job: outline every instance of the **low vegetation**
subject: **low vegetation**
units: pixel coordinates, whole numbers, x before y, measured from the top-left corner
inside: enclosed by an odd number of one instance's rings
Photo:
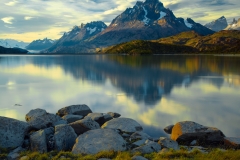
[[[149,41],[145,41],[139,40],[123,43],[113,46],[107,48],[102,51],[104,53],[110,53],[114,54],[118,53],[135,54],[173,54],[192,53],[197,54],[195,53],[208,54],[223,54],[228,53],[233,54],[240,53],[240,31],[231,30],[229,31],[222,31],[206,36],[201,36],[194,31],[184,32],[177,35],[165,38],[162,38],[158,40]]]
[[[240,159],[240,151],[238,150],[230,150],[224,151],[226,150],[215,149],[211,151],[208,153],[201,152],[200,150],[194,150],[190,152],[183,148],[182,148],[178,151],[170,150],[164,153],[158,152],[160,153],[154,153],[142,155],[139,153],[121,152],[107,151],[101,152],[95,155],[75,155],[70,152],[59,152],[53,151],[49,153],[45,153],[43,154],[36,152],[25,152],[21,153],[21,157],[27,156],[25,160],[96,160],[102,158],[107,158],[115,160],[131,160],[132,156],[140,155],[150,160],[160,160],[158,159],[165,160],[173,159],[184,160],[198,160],[202,159],[217,160],[233,160]]]

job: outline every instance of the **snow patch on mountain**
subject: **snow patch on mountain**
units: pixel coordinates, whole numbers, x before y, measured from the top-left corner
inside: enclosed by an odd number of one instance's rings
[[[161,11],[160,13],[160,17],[157,19],[159,20],[166,16],[167,14],[165,12]]]
[[[2,46],[8,48],[16,48],[14,47],[25,49],[26,47],[29,43],[24,42],[11,39],[0,39],[0,46]]]
[[[87,30],[87,32],[88,30],[90,35],[96,31],[97,29],[97,27],[92,28],[88,27]]]
[[[187,19],[184,20],[185,25],[189,28],[192,28],[193,24],[189,23]]]
[[[145,11],[144,19],[142,20],[147,26],[149,24],[150,20],[151,19],[147,18],[148,11],[144,8],[146,7],[143,7],[144,13]]]

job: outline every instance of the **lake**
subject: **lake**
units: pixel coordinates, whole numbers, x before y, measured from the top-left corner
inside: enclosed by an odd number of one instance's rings
[[[240,57],[202,56],[190,55],[192,56],[135,56],[113,55],[72,55],[66,56],[62,55],[50,56],[25,55],[27,56],[0,55],[0,116],[10,117],[24,121],[26,113],[32,109],[41,108],[46,110],[51,113],[56,113],[60,108],[71,105],[78,104],[86,104],[95,112],[100,112],[105,113],[110,111],[119,113],[124,117],[128,117],[136,120],[144,127],[144,131],[153,137],[166,136],[162,129],[167,126],[178,122],[187,120],[194,121],[203,125],[220,128],[226,136],[239,136],[240,130]]]

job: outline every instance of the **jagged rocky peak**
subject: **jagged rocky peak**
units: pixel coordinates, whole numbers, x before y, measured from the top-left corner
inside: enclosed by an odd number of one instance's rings
[[[240,30],[240,18],[237,20],[234,18],[232,23],[228,25],[226,29],[224,30]]]
[[[206,24],[205,27],[206,27],[214,31],[218,31],[217,32],[226,28],[228,25],[226,18],[223,16],[219,18],[218,19]]]
[[[85,24],[82,23],[80,26],[74,26],[72,30],[70,32],[66,32],[65,31],[64,36],[68,36],[69,34],[73,36],[76,35],[77,35],[81,32],[85,32],[86,31],[89,35],[90,33],[90,35],[94,33],[96,34],[102,31],[107,28],[107,26],[104,22],[100,21],[95,21]]]
[[[175,18],[175,17],[172,12],[168,9],[165,8],[162,3],[158,0],[146,0],[145,2],[137,1],[136,5],[132,8],[128,8],[121,14],[115,18],[112,22],[110,26],[113,27],[122,27],[127,25],[125,24],[131,22],[132,25],[137,23],[140,25],[141,23],[144,25],[150,25],[159,20],[165,17],[170,17]]]

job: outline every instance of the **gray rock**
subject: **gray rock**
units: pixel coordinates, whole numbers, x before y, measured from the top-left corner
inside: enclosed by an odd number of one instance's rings
[[[233,148],[239,149],[240,147],[240,138],[238,137],[225,137],[224,140],[224,145],[228,147]]]
[[[141,156],[135,156],[131,158],[133,159],[131,160],[149,160]]]
[[[15,160],[19,159],[21,151],[22,152],[26,150],[21,147],[19,147],[9,153],[7,157],[8,160]]]
[[[25,135],[28,131],[29,129],[29,125],[25,122],[24,122],[17,120],[11,118],[3,117],[0,116],[0,147],[3,148],[15,148],[20,146],[23,144]]]
[[[164,148],[169,148],[170,149],[171,148],[175,150],[179,150],[180,149],[178,143],[176,141],[172,140],[169,138],[164,137],[160,137],[158,144],[159,144]]]
[[[95,121],[101,126],[106,122],[112,119],[113,119],[109,114],[97,113],[90,113],[84,118],[88,117]]]
[[[131,141],[132,140],[141,139],[146,141],[147,139],[151,139],[151,137],[147,134],[141,131],[138,131],[134,133],[130,136]]]
[[[125,133],[123,133],[122,136],[124,138],[129,138],[131,136],[129,134]]]
[[[192,146],[197,144],[197,140],[193,140],[190,144]]]
[[[138,146],[140,146],[146,143],[144,142],[147,140],[143,139],[141,140],[139,140],[133,143],[133,145]]]
[[[55,128],[52,127],[48,128],[44,129],[44,130],[46,137],[47,147],[48,151],[50,151],[54,149],[54,142],[55,144],[54,135],[54,129]]]
[[[63,119],[67,121],[67,123],[72,123],[79,120],[83,119],[83,116],[79,115],[66,115],[62,117]]]
[[[49,127],[53,127],[57,125],[62,124],[62,123],[67,124],[67,122],[57,115],[52,114],[48,113],[45,114],[39,117],[32,117],[28,122],[29,125],[34,128],[39,130],[40,129],[44,129]]]
[[[57,112],[58,115],[62,117],[69,114],[76,115],[86,116],[87,115],[90,113],[92,113],[91,109],[86,105],[74,105],[66,107],[65,107],[61,109]]]
[[[121,114],[113,112],[109,112],[106,114],[108,114],[113,118],[118,118],[122,115]]]
[[[110,160],[112,159],[104,158],[100,158],[100,159],[97,160]]]
[[[101,128],[118,129],[119,129],[124,132],[132,133],[138,131],[142,131],[143,129],[141,125],[139,123],[132,119],[128,118],[116,118],[114,119],[113,119],[103,124]]]
[[[47,148],[46,135],[44,130],[39,130],[41,131],[36,132],[31,135],[30,136],[30,141],[31,151],[35,151],[37,152],[44,153],[48,151]]]
[[[116,151],[125,151],[126,149],[126,142],[115,130],[109,129],[98,129],[94,130],[91,130],[81,135],[77,138],[76,143],[73,148],[72,153],[77,154],[95,154],[101,151],[107,151],[111,150]]]
[[[189,145],[193,140],[197,140],[200,145],[218,145],[222,143],[225,136],[224,135],[219,129],[211,127],[207,127],[194,122],[189,121],[185,121],[183,122],[179,122],[176,124],[174,126],[172,130],[171,139],[176,141],[180,144],[185,145]]]
[[[167,134],[171,134],[172,132],[172,128],[173,130],[174,125],[170,125],[166,127],[165,126],[164,130]]]
[[[100,129],[100,128],[99,124],[95,121],[94,121],[89,117],[87,117],[83,119],[75,122],[74,123],[70,123],[69,126],[71,126],[74,130],[77,135],[83,134],[84,133],[90,130],[99,129]]]
[[[155,142],[149,141],[146,145],[139,147],[136,148],[131,151],[134,152],[139,152],[143,154],[147,154],[155,152],[159,152],[161,150],[161,146],[159,144]]]
[[[26,114],[25,119],[28,123],[29,120],[30,122],[32,118],[40,117],[48,113],[45,111],[47,110],[41,109],[37,108],[39,109],[35,109],[28,111],[30,112]]]
[[[59,125],[55,127],[55,132],[54,136],[55,142],[55,150],[60,151],[67,151],[72,150],[73,145],[75,144],[75,139],[76,141],[77,136],[72,127],[68,125]]]

